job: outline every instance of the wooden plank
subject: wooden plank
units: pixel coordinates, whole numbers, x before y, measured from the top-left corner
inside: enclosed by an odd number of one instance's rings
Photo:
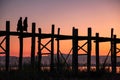
[[[0,54],[6,54],[6,52],[0,52]]]
[[[74,38],[70,35],[62,35],[54,34],[54,38],[56,38],[60,40],[71,40]],[[41,37],[42,39],[47,38],[51,38],[52,34],[41,33],[43,34],[39,35],[39,33],[35,33],[35,37]],[[111,40],[111,38],[107,37],[99,37],[98,41],[101,42],[110,42]],[[16,32],[12,31],[8,33],[11,35],[9,36],[19,36],[20,34],[20,32]],[[24,31],[23,36],[24,38],[28,38],[32,36],[32,33],[25,33]],[[88,38],[88,36],[78,36],[78,40],[87,40]],[[6,31],[0,31],[0,36],[5,36],[6,35]],[[116,38],[116,43],[120,43],[120,38]],[[92,36],[91,35],[91,40],[96,40],[96,37]]]
[[[40,55],[50,55],[52,53],[43,53]]]
[[[52,34],[47,34],[43,33],[40,35],[38,34],[40,33],[35,33],[35,37],[39,37],[39,36],[42,38],[51,38]],[[9,35],[14,36],[19,36],[20,34],[20,32],[16,32],[13,31],[9,32]],[[32,33],[29,33],[23,32],[23,37],[26,38],[32,37]],[[0,36],[5,36],[6,35],[6,31],[0,31]]]

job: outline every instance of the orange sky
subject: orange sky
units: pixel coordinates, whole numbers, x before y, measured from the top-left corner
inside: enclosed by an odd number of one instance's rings
[[[111,28],[114,28],[114,34],[117,34],[117,37],[120,37],[120,31],[119,33],[120,23],[120,1],[118,0],[74,0],[30,0],[1,0],[0,3],[0,13],[1,11],[0,18],[0,30],[5,30],[5,22],[6,20],[10,20],[11,22],[11,31],[16,31],[16,27],[17,21],[18,20],[20,16],[24,18],[26,15],[28,18],[28,22],[29,28],[28,32],[31,32],[31,26],[32,22],[36,22],[36,26],[37,28],[41,27],[42,28],[42,32],[46,33],[50,33],[51,31],[51,25],[54,24],[55,24],[55,33],[57,33],[57,28],[60,27],[61,29],[61,34],[72,35],[72,28],[73,26],[79,29],[79,35],[86,36],[87,34],[87,28],[90,27],[92,28],[92,35],[95,36],[95,33],[98,32],[100,33],[100,36],[109,37],[110,37],[110,34]],[[10,50],[11,52],[11,56],[18,56],[19,54],[19,41],[17,37],[11,37],[11,46]],[[68,53],[72,46],[71,45],[71,41],[61,41],[60,48],[60,50],[64,53]],[[31,44],[30,45],[31,40],[30,38],[28,39],[24,39],[24,56],[30,56],[30,52]],[[110,48],[109,43],[101,43],[100,46],[100,54],[102,55],[106,55]],[[95,52],[94,44],[93,42],[92,53],[93,55]],[[55,53],[56,51],[56,46],[55,48]],[[79,53],[84,53],[80,51]],[[38,31],[36,28],[36,32]],[[47,42],[45,41],[43,40],[43,42]],[[36,40],[36,44],[37,46],[37,42]],[[82,44],[82,43],[83,42],[79,43]],[[1,37],[0,40],[2,39]],[[37,54],[37,49],[36,52]],[[1,52],[1,48],[0,50]]]

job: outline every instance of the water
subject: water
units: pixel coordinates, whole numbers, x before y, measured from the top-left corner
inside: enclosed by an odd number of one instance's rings
[[[87,71],[87,66],[80,66],[78,69],[81,71]],[[112,67],[110,66],[106,66],[105,69],[110,72],[112,72]],[[43,67],[40,69],[45,70],[50,70],[50,67],[46,66],[48,67]],[[117,67],[116,68],[116,73],[120,73],[120,66],[119,66]],[[10,67],[11,70],[17,70],[19,68],[17,67]],[[92,66],[91,69],[92,71],[96,71],[96,67],[94,66]],[[5,70],[5,67],[0,67],[0,71]],[[72,69],[72,67],[69,68]]]
[[[79,67],[79,70],[82,71],[86,71],[87,69],[87,67],[85,66]],[[112,72],[112,67],[110,66],[106,66],[105,69],[106,70],[110,72]],[[116,67],[116,73],[120,73],[120,67]],[[92,66],[91,69],[92,71],[96,71],[96,67],[94,66]]]

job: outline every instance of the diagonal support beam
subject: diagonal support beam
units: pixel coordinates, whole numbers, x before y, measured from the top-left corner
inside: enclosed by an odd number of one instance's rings
[[[47,49],[50,53],[51,51],[51,50],[41,43],[40,44],[45,47],[40,50],[43,50],[44,48]]]
[[[119,53],[120,51],[120,49],[118,48],[115,49],[119,50],[115,53]]]
[[[82,49],[86,54],[87,52],[83,47],[79,46],[78,47],[79,49],[78,50]]]
[[[0,46],[3,51],[6,52],[5,48],[4,48],[1,46]]]
[[[5,36],[2,41],[0,43],[0,48],[5,52],[6,52],[5,48],[2,46],[3,42],[7,39],[6,38]]]
[[[52,51],[46,47],[51,41],[50,39],[45,45],[41,43],[39,44],[43,46],[41,49],[42,51],[45,47],[50,53]]]
[[[88,42],[86,42],[81,46],[78,45],[78,50],[82,49],[86,54],[88,52],[83,48],[86,44],[87,45]]]
[[[6,38],[5,36],[1,42],[0,43],[0,47],[5,40]]]
[[[88,42],[86,42],[80,47],[84,47]]]
[[[66,62],[68,58],[69,58],[70,54],[71,53],[73,48],[71,48],[66,58]]]
[[[63,57],[64,63],[65,64],[67,64],[68,65],[66,60],[61,51],[59,51],[61,55],[62,59]]]

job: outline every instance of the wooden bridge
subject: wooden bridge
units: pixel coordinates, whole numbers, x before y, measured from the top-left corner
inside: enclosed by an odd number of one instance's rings
[[[3,40],[0,43],[0,48],[5,52],[0,52],[0,54],[5,54],[6,56],[6,71],[9,71],[9,66],[10,48],[10,36],[18,36],[20,45],[19,54],[19,69],[22,70],[22,66],[23,50],[23,39],[28,37],[31,38],[31,65],[32,69],[34,69],[35,63],[35,49],[36,51],[35,45],[36,37],[38,40],[38,70],[42,69],[41,68],[41,66],[42,52],[41,52],[44,48],[47,49],[50,53],[51,57],[50,66],[50,71],[54,71],[54,66],[55,68],[54,61],[54,45],[55,39],[57,42],[57,68],[59,71],[60,65],[59,67],[60,61],[60,57],[59,57],[61,53],[60,50],[60,46],[59,44],[60,40],[72,40],[72,70],[77,73],[78,69],[78,52],[81,48],[86,54],[85,54],[87,57],[87,71],[90,72],[91,66],[91,55],[92,41],[96,42],[95,43],[96,59],[96,71],[99,71],[100,67],[99,58],[99,44],[102,42],[110,42],[111,47],[110,51],[111,55],[111,59],[112,71],[114,73],[116,73],[116,61],[117,53],[120,52],[120,49],[115,46],[120,43],[120,38],[116,38],[116,35],[113,34],[113,29],[111,29],[111,37],[99,37],[99,33],[96,33],[96,36],[92,36],[92,32],[91,28],[88,28],[88,35],[86,36],[79,36],[78,33],[78,28],[77,30],[74,26],[72,30],[72,35],[61,35],[60,32],[60,28],[58,28],[58,32],[59,33],[55,34],[55,25],[52,25],[52,29],[50,34],[46,34],[41,32],[41,28],[38,29],[39,32],[37,33],[35,32],[36,28],[36,24],[34,23],[32,23],[32,32],[30,33],[26,33],[21,30],[20,32],[14,32],[10,31],[10,21],[6,21],[6,31],[0,31],[0,37],[5,36]],[[43,39],[47,39],[47,38],[51,39],[45,44],[40,41]],[[78,42],[83,40],[86,41],[83,45],[79,45]],[[5,49],[2,45],[3,41],[6,44]],[[51,44],[51,48],[50,49],[48,48],[47,47],[48,44]],[[87,50],[86,50],[83,48],[86,44],[87,46]],[[116,50],[118,49],[119,51]],[[67,60],[66,58],[65,60]]]

